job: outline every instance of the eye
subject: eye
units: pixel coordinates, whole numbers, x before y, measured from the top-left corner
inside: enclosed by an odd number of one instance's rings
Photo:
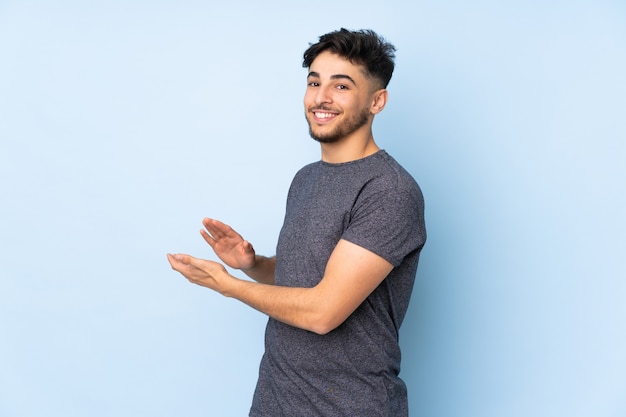
[[[309,83],[308,81],[308,86],[311,87],[319,87],[319,82],[314,81],[310,81]]]
[[[336,88],[340,90],[348,90],[349,88],[348,86],[343,84],[338,84]]]

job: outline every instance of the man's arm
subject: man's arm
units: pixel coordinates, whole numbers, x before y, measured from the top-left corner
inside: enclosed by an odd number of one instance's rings
[[[221,264],[184,255],[167,255],[173,269],[184,275],[189,281],[212,289],[226,296],[235,298],[264,313],[284,323],[320,334],[328,333],[344,322],[393,269],[392,264],[370,251],[345,240],[340,240],[333,251],[327,264],[324,276],[317,286],[310,288],[296,288],[262,284],[238,279],[230,275]]]
[[[266,257],[259,255],[255,255],[255,261],[254,265],[250,268],[241,268],[242,272],[243,272],[249,277],[260,283],[270,285],[274,285],[274,277],[276,261],[276,257]]]

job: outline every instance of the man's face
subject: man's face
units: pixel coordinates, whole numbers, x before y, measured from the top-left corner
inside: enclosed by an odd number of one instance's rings
[[[358,131],[369,128],[372,115],[370,111],[371,100],[373,91],[372,80],[365,76],[363,66],[353,64],[349,61],[331,52],[326,51],[318,55],[309,68],[309,74],[307,78],[307,87],[304,99],[305,115],[308,123],[311,137],[322,143],[335,143]]]

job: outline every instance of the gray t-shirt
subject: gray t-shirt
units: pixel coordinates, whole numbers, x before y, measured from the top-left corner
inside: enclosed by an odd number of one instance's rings
[[[266,330],[265,353],[262,359],[250,416],[277,417],[323,416],[400,417],[408,415],[406,386],[399,377],[401,356],[398,344],[398,331],[406,312],[413,286],[420,251],[426,239],[422,194],[416,182],[395,160],[383,150],[365,158],[347,163],[331,164],[320,161],[306,166],[297,173],[289,190],[285,218],[277,246],[275,280],[276,285],[294,287],[313,287],[322,279],[328,259],[338,241],[344,239],[376,253],[393,264],[394,269],[345,322],[328,334],[320,335],[282,323],[270,317]]]

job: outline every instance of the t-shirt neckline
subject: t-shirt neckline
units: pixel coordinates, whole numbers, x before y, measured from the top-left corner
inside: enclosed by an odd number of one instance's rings
[[[319,161],[322,166],[331,167],[339,167],[367,162],[367,161],[386,154],[385,149],[380,149],[374,153],[359,159],[344,162],[336,163],[327,162],[322,160]]]

